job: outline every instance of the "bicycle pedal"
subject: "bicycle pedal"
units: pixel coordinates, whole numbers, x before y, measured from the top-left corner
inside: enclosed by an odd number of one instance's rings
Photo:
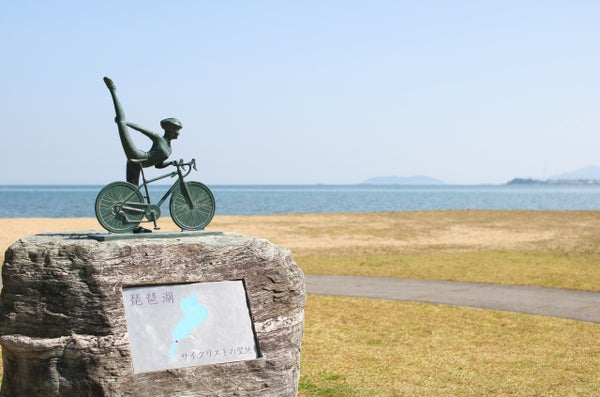
[[[158,227],[154,227],[153,229],[155,230],[159,230],[162,228]]]

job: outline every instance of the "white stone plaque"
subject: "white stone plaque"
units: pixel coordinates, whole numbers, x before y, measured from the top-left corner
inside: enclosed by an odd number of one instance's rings
[[[134,373],[253,359],[258,357],[256,343],[246,298],[245,289],[242,281],[224,281],[218,282],[122,288],[122,290],[133,363]]]

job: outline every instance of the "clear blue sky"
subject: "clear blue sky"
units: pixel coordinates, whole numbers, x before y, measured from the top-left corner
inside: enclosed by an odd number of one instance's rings
[[[600,4],[599,0],[347,1],[100,1],[23,1],[4,1],[0,6],[2,149],[0,184],[101,184],[124,178],[125,158],[118,137],[111,100],[101,77],[110,76],[115,82],[128,119],[160,133],[159,121],[166,117],[178,117],[184,126],[179,140],[173,142],[173,159],[196,157],[200,166],[195,178],[209,184],[269,184],[358,183],[375,176],[424,174],[454,184],[503,183],[515,177],[544,177],[600,164]],[[147,150],[151,142],[140,136],[139,147]]]

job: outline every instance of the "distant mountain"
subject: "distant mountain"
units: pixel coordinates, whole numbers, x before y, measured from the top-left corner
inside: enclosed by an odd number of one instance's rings
[[[393,176],[381,177],[375,177],[365,180],[362,184],[389,185],[442,185],[445,183],[443,181],[433,178],[425,176],[419,175],[408,177]]]
[[[550,180],[600,180],[600,166],[591,166],[579,170],[562,174],[555,175],[548,178]]]

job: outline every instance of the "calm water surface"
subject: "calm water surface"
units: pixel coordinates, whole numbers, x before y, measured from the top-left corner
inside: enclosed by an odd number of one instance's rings
[[[293,213],[352,212],[382,212],[455,209],[530,210],[600,210],[600,186],[526,186],[504,185],[460,186],[447,185],[429,186],[324,185],[215,185],[210,187],[217,202],[217,215],[247,215]],[[95,199],[102,186],[0,186],[0,217],[94,217],[94,207]],[[158,201],[167,190],[167,186],[155,186],[150,191],[153,201]],[[161,209],[164,215],[168,215],[168,199]]]

